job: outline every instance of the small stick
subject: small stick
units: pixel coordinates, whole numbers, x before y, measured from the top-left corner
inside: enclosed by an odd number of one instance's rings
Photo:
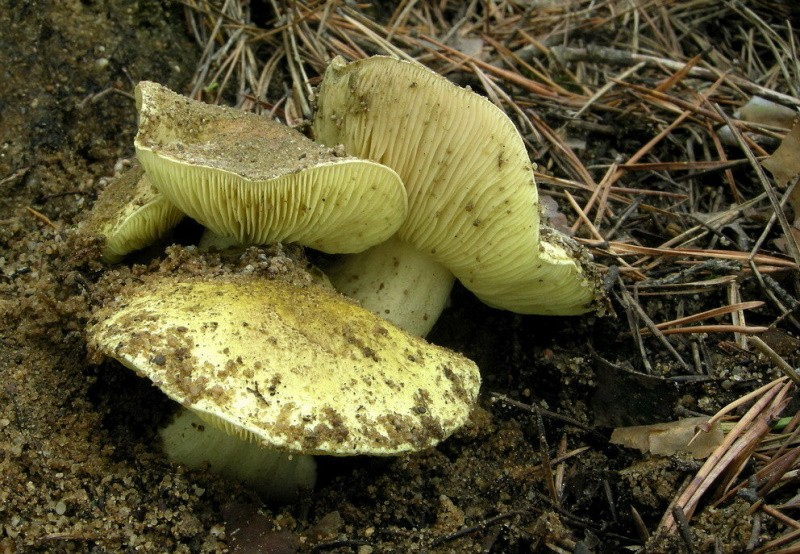
[[[761,528],[761,518],[759,513],[753,515],[753,524],[750,538],[747,543],[745,547],[745,552],[753,552],[760,542]]]
[[[674,505],[671,512],[678,525],[679,534],[687,546],[687,550],[690,554],[694,553],[692,533],[687,519],[682,509],[679,505]]]
[[[579,217],[579,221],[584,223],[589,229],[589,230],[594,237],[599,240],[605,242],[605,239],[586,214],[586,212],[580,206],[574,198],[568,191],[563,191],[570,204],[573,209]]]
[[[697,343],[698,343],[696,338],[691,339],[692,356],[692,360],[694,363],[694,370],[698,375],[702,375],[703,371],[703,361],[700,357],[700,348]]]
[[[596,438],[601,438],[605,439],[605,437],[597,431],[575,419],[564,415],[517,401],[499,393],[491,392],[490,396],[495,399],[514,407],[533,413],[537,411],[543,416],[559,421],[578,428],[584,431],[594,434]]]
[[[560,504],[563,494],[564,478],[566,466],[562,459],[564,459],[567,452],[567,437],[566,433],[562,433],[555,459],[551,460],[551,462],[556,464],[555,487]],[[555,461],[557,460],[562,460],[562,461]]]
[[[80,109],[84,108],[87,104],[96,102],[107,95],[113,93],[121,95],[131,100],[135,100],[134,95],[123,90],[113,87],[108,87],[97,93],[89,95],[75,105]]]
[[[766,504],[761,504],[760,508],[763,512],[786,525],[795,529],[800,529],[800,522],[792,518],[787,516],[778,510]]]
[[[659,92],[666,92],[685,79],[691,69],[697,66],[702,59],[703,54],[698,54],[686,62],[683,67],[679,69],[665,79],[653,89]]]
[[[669,321],[656,324],[656,328],[662,329],[682,324],[689,323],[723,315],[737,310],[752,309],[760,307],[764,305],[764,301],[749,301],[727,306],[720,307]],[[640,331],[645,332],[645,328]]]
[[[722,408],[704,424],[704,430],[707,431],[715,423],[723,418],[727,414],[743,405],[781,383],[786,383],[786,377],[781,377],[735,400]]]
[[[5,185],[23,176],[30,170],[30,166],[19,169],[10,175],[0,180],[0,186]]]
[[[343,18],[348,22],[356,29],[360,31],[370,40],[381,48],[388,54],[416,63],[417,62],[402,49],[395,46],[381,37],[366,25],[372,21],[361,21],[360,14],[356,11],[349,8],[343,8]]]
[[[417,1],[418,0],[402,0],[396,8],[389,21],[391,25],[388,30],[386,37],[386,41],[392,41],[395,34],[401,26],[405,24],[407,18]]]
[[[723,162],[727,161],[727,156],[718,133],[713,128],[710,121],[706,120],[705,125],[709,136],[710,136],[719,157]],[[726,168],[723,173],[730,189],[735,204],[741,204],[742,198],[736,185],[733,173],[730,168]]]
[[[784,454],[780,452],[797,437],[796,429],[783,443],[779,449],[779,453],[769,463],[765,469],[769,469],[769,472],[764,472],[766,480],[758,491],[759,497],[766,497],[772,490],[786,475],[800,457],[800,447],[796,447]]]
[[[597,185],[588,170],[575,153],[543,119],[530,108],[527,112],[531,121],[535,126],[538,132],[547,139],[548,142],[554,146],[557,151],[563,155],[565,159],[569,161],[569,166],[588,188],[593,191],[597,189]]]
[[[762,545],[761,547],[754,551],[754,554],[764,554],[768,553],[777,554],[788,554],[792,553],[796,554],[797,550],[791,547],[789,550],[778,551],[774,548],[780,546],[800,538],[800,528],[789,533],[787,533]]]
[[[602,179],[593,192],[589,199],[584,206],[583,211],[588,214],[599,195],[600,201],[598,206],[593,224],[598,225],[606,210],[608,198],[610,191],[610,179],[617,171],[617,164],[611,163]],[[574,235],[579,226],[579,222],[575,222],[571,229]],[[613,218],[614,214],[609,210],[609,217]]]
[[[324,543],[320,543],[313,546],[309,551],[312,553],[321,552],[348,547],[355,549],[360,549],[360,547],[366,546],[370,543],[360,540],[344,539],[346,540],[337,540]]]
[[[624,282],[618,277],[620,288],[620,294],[616,296],[625,309],[628,323],[634,341],[637,345],[644,369],[647,374],[652,374],[652,366],[648,358],[646,349],[642,340],[641,335],[638,331],[639,328],[635,319],[634,312],[640,313],[641,307],[637,311],[634,307],[635,301],[625,288]]]
[[[439,537],[433,540],[430,545],[432,548],[459,538],[477,531],[483,530],[502,521],[519,515],[523,515],[529,513],[525,510],[514,510],[509,512],[485,519],[478,523],[445,536]]]
[[[763,333],[769,331],[770,327],[758,326],[748,326],[723,324],[717,325],[702,325],[686,327],[665,329],[660,331],[663,335],[702,333],[740,333],[750,335],[758,333]]]
[[[449,54],[471,62],[478,66],[482,69],[489,72],[534,94],[550,98],[554,98],[559,95],[549,88],[524,77],[519,73],[501,68],[469,55],[452,48],[429,36],[421,35],[423,47],[427,42]],[[436,52],[428,46],[427,48],[437,55],[442,56],[441,52]]]
[[[738,281],[731,281],[728,285],[728,297],[730,304],[735,306],[741,304],[741,297],[739,291],[739,286]],[[743,307],[730,312],[732,324],[737,327],[741,327],[746,328],[745,316]],[[734,331],[734,340],[741,349],[745,351],[749,350],[748,347],[747,338],[746,334]]]
[[[37,538],[38,542],[53,541],[96,541],[104,539],[111,539],[108,535],[98,533],[90,531],[74,531],[70,532],[56,532],[47,534]]]
[[[800,376],[794,368],[782,357],[776,352],[766,343],[758,337],[751,337],[750,340],[755,345],[758,350],[770,358],[775,365],[786,375],[793,380],[796,384],[800,385]]]
[[[652,138],[628,159],[627,163],[636,163],[681,124],[693,113],[693,109],[685,109],[679,116]],[[709,89],[705,91],[696,104],[698,106],[704,101],[722,84],[723,80],[719,78]],[[616,183],[617,180],[623,176],[624,171],[620,169],[609,178],[609,185]]]
[[[551,459],[551,464],[557,470],[561,467],[563,463],[570,459],[580,455],[590,449],[590,447],[586,446],[584,447],[580,447]],[[533,474],[543,470],[542,465],[529,466],[529,472]],[[559,487],[559,491],[563,496],[563,487]]]
[[[783,378],[772,382],[757,401],[726,436],[724,440],[708,458],[687,487],[677,499],[675,505],[681,508],[684,514],[691,517],[701,498],[719,476],[745,451],[753,447],[762,436],[769,431],[767,416],[781,411],[789,401],[787,397],[788,391],[792,385]],[[659,524],[669,532],[675,529],[677,521],[673,513],[668,512]],[[718,411],[705,426],[710,426],[715,418],[721,417]]]
[[[26,206],[26,210],[37,219],[38,219],[45,224],[55,229],[57,228],[55,224],[46,216],[40,212],[29,206]]]
[[[686,161],[654,162],[628,163],[617,166],[630,171],[698,171],[690,176],[695,177],[701,174],[701,171],[718,171],[747,164],[749,160],[743,159],[732,160]],[[676,178],[676,180],[680,179],[681,177]]]
[[[629,217],[635,212],[643,200],[643,196],[636,196],[622,214],[617,217],[614,225],[605,235],[605,240],[608,241],[616,234]]]
[[[597,61],[615,64],[631,65],[642,62],[658,67],[662,66],[675,71],[681,70],[686,64],[665,58],[633,53],[611,48],[599,47],[576,48],[556,46],[550,49],[553,54],[565,61]],[[727,75],[729,80],[744,91],[760,96],[778,103],[794,107],[800,106],[800,99],[751,82],[744,78],[732,75]],[[718,80],[718,75],[714,72],[704,68],[693,67],[688,72],[689,76],[711,81]]]
[[[615,523],[618,521],[617,517],[617,513],[612,490],[610,484],[607,479],[603,479],[602,481],[605,495],[608,503],[612,518]]]
[[[634,523],[634,526],[642,542],[642,543],[646,544],[650,539],[650,534],[641,516],[634,506],[631,505],[630,508],[631,515]]]
[[[636,73],[647,64],[643,62],[641,62],[631,67],[630,67],[614,78],[608,80],[605,85],[601,86],[583,105],[573,116],[574,118],[578,118],[598,100],[608,92],[616,85],[620,82],[622,82],[631,75]]]
[[[681,257],[692,256],[704,258],[715,258],[746,262],[750,259],[751,254],[732,250],[701,249],[683,248],[654,248],[619,242],[611,241],[608,246],[612,253],[619,254],[642,254],[654,256],[677,256]],[[794,261],[763,254],[754,254],[751,259],[758,264],[768,265],[795,270],[800,268]]]
[[[657,328],[655,324],[650,318],[637,300],[631,298],[633,301],[632,305],[649,330],[673,356],[683,367],[686,371],[690,371],[690,367],[680,355],[670,342],[666,338],[664,335],[669,333],[670,330],[663,331]],[[622,289],[623,294],[630,296],[627,290]]]
[[[551,460],[549,453],[549,446],[547,440],[542,417],[536,406],[533,406],[534,412],[536,419],[538,431],[539,449],[545,482],[552,502],[556,506],[560,505],[558,492],[556,488],[552,469]]]

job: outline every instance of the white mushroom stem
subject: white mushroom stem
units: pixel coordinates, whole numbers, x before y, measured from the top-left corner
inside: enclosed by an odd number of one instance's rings
[[[208,252],[212,250],[220,251],[220,252],[236,246],[242,246],[242,243],[237,238],[218,234],[209,229],[205,229],[198,244],[198,249],[202,252]]]
[[[454,280],[453,273],[429,256],[395,236],[390,239],[363,252],[346,256],[326,272],[334,287],[340,292],[359,301],[362,306],[414,335],[425,336],[431,329],[446,305]]]
[[[316,463],[312,456],[287,453],[263,447],[255,443],[242,440],[204,421],[193,411],[183,408],[168,425],[159,431],[165,454],[173,461],[194,469],[208,467],[215,473],[229,479],[243,482],[254,488],[264,500],[276,503],[288,503],[296,500],[300,489],[313,487],[316,479]]]

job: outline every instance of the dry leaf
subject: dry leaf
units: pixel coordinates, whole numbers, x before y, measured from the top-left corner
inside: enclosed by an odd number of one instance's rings
[[[762,162],[763,166],[772,173],[778,185],[783,188],[793,179],[800,175],[800,118],[796,118],[792,127],[774,153]],[[794,219],[791,230],[795,243],[800,245],[800,186],[795,186],[787,202],[794,214]],[[783,251],[787,251],[785,242],[788,237],[783,237],[775,241],[776,245]]]
[[[794,238],[796,244],[800,247],[800,186],[796,185],[788,199],[788,204],[792,209],[794,213],[794,220],[790,230]],[[785,237],[775,240],[776,245],[784,252],[788,251],[785,242]]]
[[[613,432],[610,443],[638,449],[643,453],[667,456],[682,452],[688,453],[697,459],[704,459],[722,443],[724,436],[718,422],[713,425],[706,431],[701,431],[696,439],[692,440],[696,433],[702,429],[709,420],[708,416],[683,419],[675,422],[640,426],[616,428]]]
[[[778,185],[782,188],[786,187],[789,181],[796,177],[800,172],[800,118],[796,118],[791,129],[784,138],[775,152],[768,158],[763,161],[762,165],[772,173]]]

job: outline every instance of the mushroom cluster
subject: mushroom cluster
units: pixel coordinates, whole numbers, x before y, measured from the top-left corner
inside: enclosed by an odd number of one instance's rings
[[[220,474],[247,482],[269,499],[287,500],[314,483],[314,455],[394,455],[434,446],[464,424],[478,394],[481,378],[473,361],[422,340],[442,311],[456,278],[488,305],[523,313],[574,315],[588,311],[602,297],[591,257],[569,238],[540,224],[538,197],[530,161],[520,135],[505,114],[487,100],[416,64],[378,56],[348,64],[337,57],[323,76],[312,131],[315,141],[269,118],[193,101],[152,82],[142,82],[135,88],[140,127],[134,142],[139,163],[104,191],[84,227],[107,238],[103,258],[112,263],[161,236],[186,214],[208,229],[200,246],[294,243],[345,258],[328,273],[335,288],[358,303],[318,283],[301,285],[255,277],[152,275],[124,289],[96,312],[88,341],[94,351],[117,360],[149,379],[184,408],[161,433],[168,456],[191,467],[209,466]]]
[[[160,433],[167,457],[190,467],[208,467],[221,475],[248,483],[268,501],[289,501],[316,479],[313,455],[395,455],[432,447],[464,424],[477,398],[481,377],[473,361],[403,331],[324,285],[311,281],[298,284],[248,275],[183,276],[154,272],[121,289],[94,313],[87,341],[97,358],[112,357],[151,381],[184,408]],[[139,163],[105,188],[83,228],[106,238],[103,259],[111,264],[162,235],[186,214],[208,228],[207,242],[248,245],[290,241],[328,253],[357,253],[391,238],[407,215],[406,189],[395,171],[377,162],[343,155],[339,149],[321,146],[292,129],[264,117],[192,101],[154,83],[142,82],[135,88],[140,124],[135,143]]]

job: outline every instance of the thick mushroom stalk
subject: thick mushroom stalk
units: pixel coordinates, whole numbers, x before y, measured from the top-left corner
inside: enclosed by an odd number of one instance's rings
[[[332,285],[340,292],[352,298],[359,299],[363,307],[381,316],[416,336],[424,336],[430,331],[446,304],[455,278],[446,267],[414,247],[395,236],[361,253],[344,257],[326,270]]]
[[[299,490],[312,489],[316,480],[316,463],[313,456],[287,453],[261,446],[255,442],[245,441],[227,433],[188,409],[181,409],[168,425],[159,430],[164,452],[172,460],[193,469],[208,468],[215,473],[229,479],[247,484],[264,498],[276,503],[287,503],[295,501]]]
[[[448,269],[460,281],[486,304],[520,313],[554,315],[568,315],[588,312],[603,295],[596,272],[588,254],[569,238],[550,229],[540,229],[538,196],[530,160],[519,132],[505,114],[485,98],[459,87],[420,65],[386,57],[378,56],[346,64],[340,57],[334,60],[326,71],[318,93],[318,109],[311,129],[316,140],[328,146],[342,144],[348,154],[375,161],[395,169],[407,189],[409,212],[395,237]],[[357,298],[366,305],[394,305],[382,292],[397,290],[383,280],[384,289],[362,288]],[[362,269],[383,266],[385,261],[347,262],[354,272],[348,277],[340,274],[337,281],[372,280]],[[419,292],[414,297],[425,298],[429,295]],[[359,256],[373,256],[372,250]]]

